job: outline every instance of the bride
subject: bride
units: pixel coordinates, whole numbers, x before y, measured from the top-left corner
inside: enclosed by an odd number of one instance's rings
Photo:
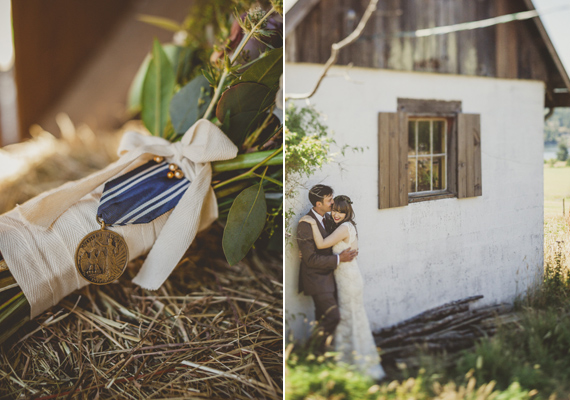
[[[377,380],[381,379],[385,376],[365,312],[362,295],[363,289],[363,280],[356,259],[349,262],[341,262],[334,272],[337,289],[340,320],[334,335],[334,348],[340,355],[340,360],[350,365],[354,365],[362,372]],[[352,208],[352,201],[346,196],[341,195],[334,198],[334,202],[331,215],[336,225],[336,229],[324,240],[314,218],[305,215],[300,221],[311,224],[315,243],[319,249],[332,247],[333,253],[338,254],[349,247],[356,251],[358,247],[357,234],[354,219],[354,212]]]

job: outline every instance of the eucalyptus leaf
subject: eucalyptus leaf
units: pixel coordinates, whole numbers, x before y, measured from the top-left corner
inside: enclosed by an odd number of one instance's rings
[[[182,88],[179,92],[174,95],[170,104],[170,116],[176,133],[180,134],[184,134],[197,120],[203,116],[211,100],[211,93],[210,86],[207,79],[203,75],[199,75]]]
[[[259,111],[264,105],[267,106],[274,100],[269,97],[270,89],[264,85],[247,81],[246,83],[240,83],[229,88],[223,93],[217,106],[216,113],[217,118],[221,121],[229,109],[231,117],[242,112]]]
[[[279,80],[283,72],[283,48],[277,48],[264,53],[265,55],[255,62],[241,75],[240,82],[253,82],[262,84],[270,88],[272,88],[279,84]]]
[[[262,121],[263,115],[256,111],[247,111],[235,115],[229,119],[229,127],[227,134],[236,146],[240,147],[244,142],[249,133],[255,130],[255,129]]]
[[[147,73],[151,58],[151,54],[147,54],[147,55],[140,66],[130,87],[127,101],[128,111],[133,114],[140,112],[141,108],[141,100],[143,84]],[[167,44],[162,47],[173,67],[177,64],[178,55],[180,51],[180,47],[172,44]]]
[[[224,117],[223,121],[219,121],[222,122],[222,126],[221,128],[223,132],[229,132],[230,116],[230,110],[227,110],[224,116]]]
[[[236,198],[229,212],[225,229],[223,234],[222,243],[224,253],[229,264],[234,265],[244,258],[261,233],[265,225],[267,209],[263,188],[261,184],[257,184],[242,191]]]
[[[241,146],[244,140],[251,131],[253,131],[260,121],[264,118],[263,111],[271,105],[275,98],[276,90],[272,90],[261,84],[250,82],[245,82],[231,87],[223,93],[218,103],[216,111],[216,116],[222,122],[228,111],[230,116],[229,129],[225,132],[228,136],[237,146]]]
[[[167,56],[160,43],[156,39],[153,46],[152,57],[144,81],[142,93],[141,110],[141,115],[143,122],[146,127],[153,135],[162,136],[169,117],[168,110],[175,84],[175,75],[171,64]]]
[[[177,58],[177,62],[173,64],[176,74],[176,79],[178,84],[183,85],[188,84],[191,79],[198,75],[202,75],[196,70],[196,62],[195,58],[197,57],[195,50],[189,47],[181,47],[179,54]]]

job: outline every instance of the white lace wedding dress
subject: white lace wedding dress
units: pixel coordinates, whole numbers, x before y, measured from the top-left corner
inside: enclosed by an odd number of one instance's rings
[[[340,321],[335,331],[334,342],[335,351],[339,352],[341,362],[356,366],[360,371],[376,380],[380,380],[385,376],[365,311],[363,300],[363,279],[355,258],[352,262],[341,262],[335,271],[335,278],[337,287]],[[342,241],[333,246],[333,253],[338,254],[349,247],[356,248],[356,229],[352,223],[345,222],[349,230],[349,243]]]

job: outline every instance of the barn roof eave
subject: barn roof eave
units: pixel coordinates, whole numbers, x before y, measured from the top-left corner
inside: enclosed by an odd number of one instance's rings
[[[539,16],[532,19],[532,20],[553,63],[557,73],[560,75],[560,79],[564,86],[563,88],[547,88],[548,93],[547,91],[546,106],[553,107],[570,107],[570,93],[558,93],[553,90],[556,89],[565,89],[570,92],[570,79],[547,32]],[[528,10],[536,10],[531,0],[523,0],[524,3]]]
[[[320,0],[295,0],[292,6],[290,6],[286,12],[285,17],[286,21],[285,26],[285,36],[294,31],[297,26],[306,16],[310,12],[314,6],[318,4]]]
[[[532,24],[538,33],[542,45],[545,51],[543,54],[550,58],[552,68],[549,68],[549,74],[553,74],[552,79],[549,79],[550,82],[558,82],[557,87],[547,87],[546,92],[545,105],[548,107],[570,107],[570,79],[543,24],[539,17],[532,18]],[[291,33],[308,14],[321,0],[294,0],[293,4],[289,7],[286,13],[285,36]],[[536,10],[531,0],[521,0],[524,6],[529,10]],[[567,92],[560,91],[565,89]]]

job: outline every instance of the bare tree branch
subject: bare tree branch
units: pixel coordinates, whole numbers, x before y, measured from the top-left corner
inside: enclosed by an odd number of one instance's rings
[[[344,39],[337,43],[333,43],[331,47],[331,54],[325,65],[317,82],[311,92],[302,94],[291,94],[285,96],[285,100],[290,100],[307,99],[313,96],[316,92],[331,66],[336,63],[340,49],[349,45],[356,41],[361,35],[368,21],[373,13],[377,8],[378,0],[371,0],[364,14],[355,30]]]

